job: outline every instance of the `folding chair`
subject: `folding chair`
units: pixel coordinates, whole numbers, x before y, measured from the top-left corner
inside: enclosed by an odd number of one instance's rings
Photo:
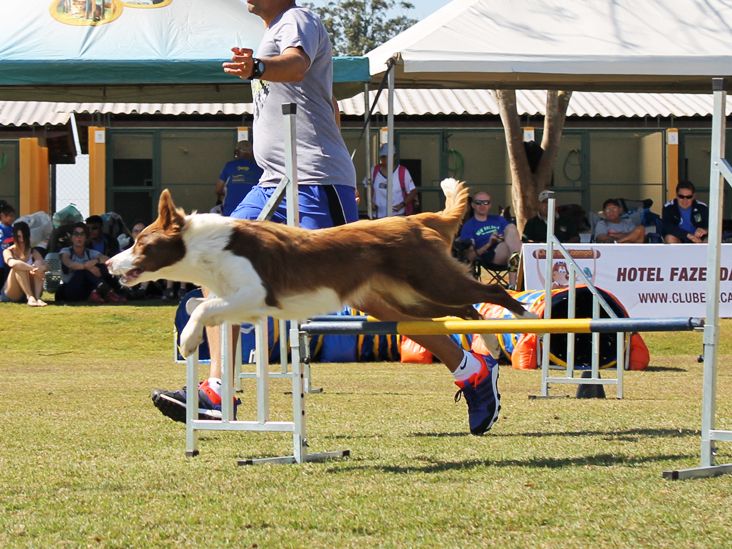
[[[510,273],[518,271],[520,264],[520,253],[518,252],[511,255],[508,260],[507,265],[500,265],[491,263],[487,264],[482,264],[477,260],[473,262],[472,267],[473,276],[482,282],[488,284],[497,284],[507,289],[514,289],[510,287]]]

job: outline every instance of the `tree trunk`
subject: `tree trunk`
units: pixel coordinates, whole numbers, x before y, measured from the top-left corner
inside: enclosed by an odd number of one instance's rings
[[[536,214],[538,207],[538,193],[550,186],[554,162],[556,158],[563,130],[568,105],[571,98],[571,91],[547,91],[546,115],[544,121],[544,132],[541,146],[545,150],[535,172],[531,172],[523,142],[523,133],[517,107],[516,94],[514,90],[494,90],[495,95],[504,129],[510,167],[512,203],[517,226],[521,234],[527,220]]]

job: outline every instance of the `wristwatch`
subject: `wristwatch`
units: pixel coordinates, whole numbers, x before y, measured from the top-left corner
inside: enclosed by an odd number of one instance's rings
[[[263,74],[265,70],[265,63],[261,59],[257,58],[252,58],[253,64],[253,69],[250,79],[260,79]]]

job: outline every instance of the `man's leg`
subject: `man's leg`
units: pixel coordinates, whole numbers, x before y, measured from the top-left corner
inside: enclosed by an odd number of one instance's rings
[[[499,243],[496,247],[493,262],[497,265],[508,265],[509,258],[515,253],[520,252],[522,243],[517,229],[515,225],[509,223],[504,232],[504,241]],[[515,270],[509,270],[509,283],[514,289],[516,285],[517,274]]]
[[[220,397],[222,365],[221,352],[220,326],[206,326],[205,330],[209,348],[210,362],[208,378],[199,387],[199,417],[207,419],[220,419],[221,415]],[[176,421],[185,422],[186,412],[186,387],[176,391],[168,391],[160,389],[152,390],[152,400],[156,407],[165,415]],[[274,188],[264,188],[256,185],[244,198],[231,214],[233,218],[252,220],[256,219],[263,208]],[[232,361],[238,347],[240,330],[239,326],[232,326]],[[281,221],[285,212],[281,203],[273,219]],[[205,298],[209,293],[207,288],[201,288]],[[235,405],[239,402],[237,398]]]
[[[427,349],[440,359],[453,375],[454,382],[460,388],[454,400],[459,400],[460,395],[464,396],[468,406],[468,412],[470,432],[475,435],[482,435],[491,428],[498,418],[500,410],[500,396],[497,385],[499,374],[498,363],[494,358],[463,350],[450,337],[443,335],[408,335],[408,337]],[[416,319],[400,313],[379,300],[374,300],[363,305],[367,312],[381,320],[398,321]]]

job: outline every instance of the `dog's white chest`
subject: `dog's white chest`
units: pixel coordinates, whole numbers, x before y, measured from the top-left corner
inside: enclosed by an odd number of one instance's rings
[[[273,315],[287,319],[291,318],[302,319],[312,316],[329,313],[334,313],[341,309],[343,304],[337,293],[333,290],[329,288],[319,288],[319,289],[307,292],[295,294],[280,298],[279,302],[281,307],[278,313]]]

